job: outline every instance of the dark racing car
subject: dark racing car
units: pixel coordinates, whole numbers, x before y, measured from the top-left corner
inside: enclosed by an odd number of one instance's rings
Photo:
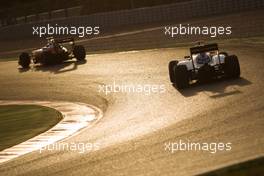
[[[55,39],[51,37],[47,38],[47,42],[46,46],[43,47],[32,51],[31,54],[24,52],[20,54],[18,64],[24,68],[28,68],[31,62],[35,64],[39,63],[43,65],[51,65],[58,64],[70,59],[75,58],[79,61],[84,61],[85,59],[86,53],[85,48],[81,45],[75,45],[74,40],[73,38],[69,38]],[[62,45],[66,44],[65,45],[67,44],[70,45],[69,49]]]

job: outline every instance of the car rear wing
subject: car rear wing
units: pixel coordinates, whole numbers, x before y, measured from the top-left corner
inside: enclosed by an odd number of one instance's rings
[[[74,44],[74,38],[63,38],[59,39],[55,39],[56,42],[59,43],[66,43],[73,42]]]
[[[204,45],[190,48],[191,55],[194,54],[202,53],[203,52],[213,51],[218,50],[218,45],[215,43],[212,44]]]

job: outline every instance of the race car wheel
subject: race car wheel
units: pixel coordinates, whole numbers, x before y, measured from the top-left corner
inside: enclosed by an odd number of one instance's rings
[[[76,47],[75,45],[73,52],[74,56],[74,58],[75,56],[78,61],[82,61],[86,59],[85,58],[86,53],[85,48],[81,45],[77,45]]]
[[[175,84],[178,89],[183,89],[188,87],[189,83],[189,76],[187,68],[185,65],[176,65],[178,66],[174,67],[175,79]]]
[[[240,75],[240,66],[237,56],[233,55],[226,57],[225,60],[225,73],[227,77],[232,78],[238,78]]]
[[[19,56],[19,63],[18,61],[19,65],[20,65],[24,68],[29,68],[29,67],[31,60],[31,59],[28,53],[24,52],[20,54],[22,55]]]
[[[169,75],[171,83],[175,83],[175,75],[174,68],[177,64],[179,62],[175,60],[168,63],[170,64],[168,65],[169,69]]]

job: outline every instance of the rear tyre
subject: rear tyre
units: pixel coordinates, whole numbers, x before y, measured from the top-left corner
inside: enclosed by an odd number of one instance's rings
[[[174,67],[175,79],[175,84],[178,89],[183,89],[188,87],[189,83],[189,76],[187,68],[185,65],[176,65],[178,66]]]
[[[19,61],[18,64],[24,68],[29,68],[29,67],[31,60],[31,59],[28,53],[24,52],[22,53],[21,53],[19,57]]]
[[[75,58],[79,61],[84,61],[85,59],[86,52],[84,47],[81,45],[76,45],[74,48],[73,53]]]
[[[231,56],[227,56],[225,59],[225,73],[227,77],[232,78],[239,78],[240,76],[240,65],[238,59],[236,55],[229,55]]]
[[[168,68],[169,70],[169,75],[171,83],[175,83],[175,74],[174,69],[176,66],[178,62],[179,61],[173,61],[169,62]]]

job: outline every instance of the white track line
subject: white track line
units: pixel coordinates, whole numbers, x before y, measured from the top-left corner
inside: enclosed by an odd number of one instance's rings
[[[31,152],[37,150],[41,149],[41,148],[61,140],[72,135],[82,129],[91,125],[99,120],[102,116],[102,111],[96,107],[82,103],[60,102],[38,101],[0,101],[0,105],[37,105],[49,107],[54,109],[58,111],[63,115],[63,119],[57,124],[53,127],[47,131],[26,141],[12,147],[4,150],[0,152],[0,163],[8,161],[17,157]]]

